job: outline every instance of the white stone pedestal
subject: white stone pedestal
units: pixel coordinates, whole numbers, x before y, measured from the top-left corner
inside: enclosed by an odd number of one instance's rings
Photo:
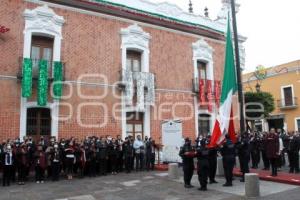
[[[172,179],[176,179],[179,178],[179,168],[177,163],[170,163],[168,166],[168,177]]]
[[[249,173],[245,174],[245,196],[249,198],[255,198],[260,196],[260,191],[259,178],[258,174],[254,173]]]

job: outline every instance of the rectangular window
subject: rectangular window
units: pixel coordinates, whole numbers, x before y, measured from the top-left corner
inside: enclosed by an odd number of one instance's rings
[[[33,77],[37,77],[38,75],[38,68],[39,60],[43,59],[48,61],[49,73],[51,73],[52,64],[53,50],[53,45],[54,41],[53,38],[44,37],[40,36],[32,36],[31,51],[31,57],[33,61]]]
[[[28,108],[27,111],[27,115],[26,134],[29,136],[33,137],[35,141],[38,141],[41,136],[45,136],[50,137],[51,133],[51,113],[50,109],[46,108]]]
[[[297,131],[300,132],[300,119],[295,120],[297,121]]]
[[[204,62],[198,61],[197,65],[198,69],[198,75],[199,79],[207,80],[207,64]]]
[[[293,98],[292,87],[285,87],[284,89],[283,87],[284,102],[284,106],[292,106],[293,104]]]
[[[133,72],[141,72],[141,53],[137,51],[129,50],[127,50],[127,60],[126,62],[127,66],[126,66],[128,71],[129,70]]]

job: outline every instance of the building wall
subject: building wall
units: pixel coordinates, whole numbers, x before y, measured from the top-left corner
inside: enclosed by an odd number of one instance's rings
[[[292,85],[293,87],[294,97],[298,97],[296,103],[298,106],[300,102],[298,94],[300,93],[300,76],[299,71],[295,69],[299,66],[297,61],[285,64],[278,67],[268,69],[267,75],[273,73],[274,75],[267,78],[259,82],[261,86],[261,91],[270,92],[273,96],[275,100],[275,110],[270,114],[272,115],[285,114],[285,122],[287,127],[287,131],[293,131],[297,130],[295,122],[295,118],[300,118],[300,110],[299,106],[291,109],[280,109],[278,104],[278,100],[282,99],[281,92],[281,88],[285,86]],[[244,79],[244,91],[251,91],[255,92],[256,91],[255,87],[257,83],[257,81],[246,82],[245,83],[246,79]],[[246,74],[248,80],[250,75]]]
[[[70,118],[59,123],[59,137],[67,137],[74,136],[83,137],[87,135],[103,135],[110,134],[114,136],[121,134],[121,129],[120,112],[113,113],[115,103],[121,104],[121,99],[115,97],[121,94],[119,90],[111,85],[120,80],[119,72],[121,68],[121,41],[120,30],[134,24],[131,22],[127,22],[75,11],[70,9],[56,8],[51,7],[57,15],[63,16],[65,20],[62,30],[61,60],[65,63],[65,80],[69,83],[64,86],[64,95],[68,96],[71,90],[71,95],[60,101],[59,115],[68,118],[70,110],[68,103],[72,105],[73,113]],[[168,110],[173,103],[184,102],[194,105],[194,95],[192,91],[193,66],[192,53],[192,44],[198,40],[200,36],[165,30],[139,24],[141,28],[151,36],[150,45],[150,72],[155,74],[156,82],[156,105],[151,108],[151,135],[159,141],[161,130],[161,121],[172,118],[171,110],[164,112],[161,119],[155,116],[155,110],[164,103],[169,105],[163,105]],[[0,100],[0,139],[19,137],[20,127],[20,91],[21,83],[16,79],[16,75],[19,71],[20,65],[19,59],[23,54],[24,38],[23,34],[24,26],[24,19],[22,15],[25,9],[33,9],[40,5],[19,0],[10,1],[4,0],[0,9],[1,22],[11,29],[1,37],[0,44],[2,50],[0,56],[0,86],[2,93]],[[224,42],[214,40],[204,39],[213,49],[214,72],[215,80],[220,80],[223,72],[224,58]],[[175,110],[177,116],[188,116],[183,122],[183,132],[185,136],[195,137],[195,107],[178,105]],[[78,78],[85,74],[101,74],[106,76],[108,86],[102,86],[86,83],[104,83],[101,79],[89,78],[82,79],[83,84],[78,84]],[[106,126],[90,128],[79,126],[78,121],[88,124],[104,122],[108,122]],[[87,99],[83,98],[78,90],[84,95],[95,96]],[[104,93],[108,93],[102,98],[95,98]],[[94,103],[88,107],[83,103]],[[108,117],[104,118],[102,113],[107,113]],[[107,112],[102,106],[107,105]],[[82,113],[78,118],[79,109]]]

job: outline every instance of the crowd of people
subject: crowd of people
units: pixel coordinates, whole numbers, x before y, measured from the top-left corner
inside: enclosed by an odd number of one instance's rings
[[[153,139],[146,137],[143,141],[140,135],[135,140],[132,136],[126,137],[124,142],[119,135],[115,138],[109,136],[104,137],[88,137],[83,140],[75,138],[65,139],[61,138],[58,142],[54,136],[48,141],[42,137],[37,143],[30,137],[24,137],[22,141],[18,138],[15,140],[8,140],[3,142],[0,146],[0,153],[1,157],[0,162],[3,174],[3,186],[9,186],[11,182],[16,182],[20,185],[24,185],[26,181],[30,180],[29,175],[34,171],[36,183],[43,183],[47,180],[58,181],[63,176],[70,180],[75,176],[80,177],[88,176],[91,177],[110,174],[115,175],[123,171],[129,173],[132,171],[154,170],[155,154],[156,145]]]
[[[222,157],[223,165],[226,182],[223,186],[232,186],[233,176],[233,170],[236,163],[236,158],[237,156],[240,164],[240,171],[244,174],[240,182],[244,182],[245,173],[249,173],[249,165],[252,164],[252,168],[256,170],[259,166],[260,160],[262,158],[264,167],[261,170],[271,170],[271,176],[277,176],[278,169],[286,165],[285,155],[288,155],[289,173],[299,173],[299,160],[300,138],[299,133],[295,132],[284,133],[279,128],[276,132],[274,128],[270,128],[270,132],[246,132],[236,137],[236,141],[228,135],[225,136],[225,140],[218,146],[210,146],[210,140],[211,136],[204,136],[200,135],[193,144],[189,138],[186,138],[184,144],[180,149],[179,155],[181,156],[183,161],[184,185],[187,188],[192,188],[191,181],[194,171],[194,158],[197,158],[197,170],[200,186],[199,190],[207,191],[208,179],[210,184],[217,183],[215,179],[217,164],[217,158],[220,154]]]

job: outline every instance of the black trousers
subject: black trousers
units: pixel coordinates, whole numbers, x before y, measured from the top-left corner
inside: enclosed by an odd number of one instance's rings
[[[278,158],[270,158],[270,160],[272,171],[272,176],[277,176],[277,168],[278,164],[277,161],[278,163]]]
[[[183,163],[184,180],[184,184],[187,185],[191,185],[191,181],[194,171],[194,167],[193,163]]]
[[[255,152],[251,152],[252,167],[253,168],[258,168],[258,165],[260,161],[260,152],[258,151],[253,151]]]
[[[204,160],[202,161],[198,161],[198,167],[197,171],[198,175],[198,178],[201,188],[205,188],[206,190],[207,186],[209,171],[209,166],[210,168],[208,160]]]
[[[74,158],[66,158],[66,171],[67,175],[68,175],[72,176],[73,174],[74,162]]]
[[[152,170],[154,170],[155,157],[155,153],[149,153],[145,155],[146,159],[145,165],[146,163],[146,168],[149,172],[150,168]]]
[[[125,160],[125,169],[127,173],[130,173],[132,169],[132,162],[133,158],[129,156],[126,156],[124,162]]]
[[[25,182],[26,175],[27,169],[27,167],[25,165],[21,164],[19,164],[17,168],[18,172],[18,182]]]
[[[53,181],[57,181],[59,180],[60,172],[60,163],[58,162],[52,162],[51,167],[51,173],[52,179]]]
[[[250,158],[249,155],[239,155],[240,165],[241,172],[243,173],[243,179],[246,173],[249,173],[250,169],[249,171],[249,162]]]
[[[299,172],[299,153],[297,152],[289,152],[288,155],[290,163],[290,171],[291,173],[298,172]]]
[[[3,183],[3,186],[9,186],[10,184],[11,175],[12,169],[12,165],[4,165],[3,168],[3,181],[2,179]]]
[[[99,168],[100,175],[106,175],[107,171],[107,159],[100,159],[99,162],[100,170]]]
[[[210,157],[209,160],[209,180],[211,181],[215,181],[216,172],[217,168],[217,156],[212,156],[214,157]]]
[[[266,151],[262,151],[262,159],[264,164],[264,168],[267,169],[271,168],[270,167],[270,162],[268,158],[267,159]]]
[[[235,162],[235,157],[233,156],[228,156],[230,157],[225,156],[225,158],[223,155],[223,164],[224,172],[227,185],[228,184],[232,184],[233,176],[233,170]]]
[[[144,154],[142,153],[137,154],[135,155],[136,161],[136,171],[141,170],[145,169],[144,168]]]
[[[124,163],[123,156],[123,152],[118,152],[117,161],[117,172],[122,172],[123,171]]]
[[[44,177],[45,171],[41,166],[35,166],[35,180],[38,181],[44,181]]]
[[[111,171],[113,172],[117,172],[117,156],[115,155],[111,156],[110,155],[110,159]]]

